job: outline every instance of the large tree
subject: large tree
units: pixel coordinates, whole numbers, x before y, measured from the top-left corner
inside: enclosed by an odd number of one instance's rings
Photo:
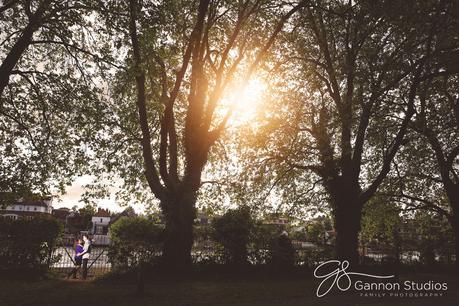
[[[302,180],[308,183],[302,188],[316,193],[321,190],[313,182],[319,181],[329,200],[337,233],[336,254],[339,259],[356,263],[358,259],[358,240],[363,206],[371,199],[390,171],[391,164],[404,139],[415,110],[420,82],[427,76],[426,66],[436,57],[440,56],[443,46],[437,43],[442,27],[440,15],[451,10],[450,4],[440,1],[407,4],[403,1],[372,2],[317,1],[301,11],[299,23],[292,37],[293,50],[284,49],[279,53],[292,64],[284,64],[282,74],[284,78],[276,83],[280,105],[273,99],[274,106],[267,111],[265,128],[258,129],[258,141],[263,147],[258,151],[265,166],[278,177],[273,182],[283,181],[282,175],[289,180],[284,185],[296,190]]]
[[[311,86],[321,93],[320,104],[316,106],[317,114],[313,114],[306,130],[310,135],[318,157],[318,164],[292,162],[296,167],[312,170],[321,177],[323,186],[330,198],[337,233],[336,248],[337,257],[356,263],[362,208],[375,193],[389,172],[391,164],[403,140],[414,112],[419,84],[425,73],[425,68],[433,57],[440,55],[441,44],[437,41],[441,27],[438,16],[451,8],[440,1],[428,5],[420,4],[409,9],[417,9],[418,17],[411,17],[406,4],[400,2],[375,4],[368,2],[356,4],[350,2],[345,5],[332,2],[332,11],[325,10],[321,7],[306,13],[307,28],[320,55],[316,55],[307,48],[301,56],[313,72]],[[342,36],[336,33],[338,27]]]
[[[443,80],[438,80],[433,92],[430,91],[427,83],[425,93],[421,96],[421,103],[419,112],[416,121],[413,125],[414,130],[418,132],[429,145],[432,152],[435,158],[437,171],[435,176],[439,175],[440,180],[449,205],[449,209],[441,209],[442,206],[416,197],[412,200],[419,200],[435,211],[446,217],[454,230],[455,238],[456,258],[459,253],[459,171],[458,167],[459,145],[458,141],[459,137],[459,97],[457,94],[459,83],[458,75],[445,77]],[[459,271],[459,261],[456,259],[456,264]],[[446,72],[450,67],[446,67]]]
[[[423,209],[432,211],[447,219],[455,233],[456,245],[456,255],[459,251],[459,181],[458,177],[459,135],[459,105],[458,88],[459,55],[458,51],[459,41],[456,34],[456,30],[459,25],[458,4],[454,2],[447,2],[442,18],[438,20],[441,31],[435,33],[435,48],[440,49],[442,55],[432,59],[427,66],[425,76],[421,81],[419,93],[419,101],[416,105],[414,121],[410,125],[411,133],[408,137],[409,141],[402,149],[400,156],[396,161],[397,168],[392,185],[394,190],[388,192],[395,199],[403,204],[406,209]],[[459,261],[455,262],[459,269]]]
[[[128,50],[127,59],[131,69],[127,73],[121,71],[112,89],[114,106],[118,111],[119,124],[110,136],[115,142],[108,139],[99,152],[108,159],[105,170],[117,171],[123,178],[124,183],[136,189],[146,183],[152,194],[159,200],[166,224],[166,237],[163,253],[166,264],[177,269],[191,265],[191,249],[193,242],[193,223],[196,212],[196,203],[201,183],[202,174],[214,144],[223,134],[230,119],[234,114],[234,106],[221,100],[229,90],[235,90],[236,84],[245,84],[264,60],[286,22],[306,1],[290,4],[274,1],[178,1],[140,2],[131,0],[127,7],[128,15],[117,24],[107,20],[113,28],[122,29],[118,36]],[[121,3],[107,1],[107,5],[121,10],[126,9]],[[260,31],[268,26],[270,31]],[[144,176],[139,177],[139,171],[143,172]]]
[[[458,79],[457,75],[443,75],[450,67],[437,67],[431,76],[425,80],[419,104],[416,110],[416,120],[410,125],[412,130],[408,144],[403,148],[399,158],[397,158],[397,172],[392,177],[393,187],[388,193],[407,210],[428,210],[447,219],[450,224],[455,236],[455,253],[459,253],[459,179],[458,175],[459,137],[459,101],[457,94]],[[459,262],[455,262],[459,269]],[[442,72],[439,77],[439,68]]]

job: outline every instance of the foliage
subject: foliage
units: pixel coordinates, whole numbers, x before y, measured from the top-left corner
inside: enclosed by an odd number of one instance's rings
[[[0,25],[2,29],[0,47],[0,129],[0,192],[12,194],[15,199],[35,193],[47,194],[63,193],[66,185],[71,183],[75,176],[83,174],[91,155],[87,147],[97,139],[97,134],[103,130],[101,123],[106,112],[100,89],[100,72],[110,67],[110,56],[103,51],[105,39],[103,27],[91,20],[90,16],[94,16],[97,1],[86,0],[63,1],[43,0],[39,1],[3,1],[0,13]]]
[[[247,201],[247,193],[256,199],[262,209],[278,209],[289,210],[307,215],[309,206],[320,212],[332,211],[337,231],[337,250],[344,257],[357,259],[357,237],[360,227],[362,208],[376,193],[393,167],[394,158],[405,143],[409,125],[418,116],[417,109],[423,88],[428,85],[430,76],[440,79],[440,71],[455,70],[454,64],[442,64],[442,53],[456,54],[457,40],[447,33],[457,24],[456,5],[449,1],[418,2],[412,6],[402,1],[370,1],[350,2],[323,0],[301,11],[292,19],[293,29],[284,36],[285,44],[278,45],[277,56],[267,65],[276,72],[265,76],[271,87],[265,98],[268,102],[260,111],[255,126],[251,123],[234,138],[245,145],[239,151],[235,150],[239,164],[226,167],[240,171],[231,177],[232,192]],[[435,127],[438,118],[431,121]]]
[[[411,132],[409,136],[409,141],[402,150],[397,160],[397,172],[392,175],[391,182],[394,187],[390,192],[391,198],[408,211],[421,210],[436,214],[439,219],[448,219],[450,229],[451,227],[459,237],[459,192],[459,165],[457,161],[459,154],[459,98],[457,94],[457,89],[459,85],[458,75],[448,75],[443,78],[431,78],[423,89],[420,99],[417,117],[411,126]],[[455,252],[459,252],[459,239],[457,239]]]
[[[402,219],[400,210],[391,203],[387,197],[377,196],[370,200],[370,201],[364,208],[362,220],[362,228],[360,236],[363,244],[373,243],[373,244],[381,247],[391,245],[395,245],[397,242],[398,236],[401,230],[403,218]]]
[[[264,61],[287,20],[307,2],[293,3],[276,3],[270,6],[270,1],[215,1],[201,0],[196,2],[184,1],[140,1],[132,0],[124,4],[116,1],[105,1],[115,10],[128,13],[115,22],[107,22],[120,38],[120,45],[128,50],[125,58],[129,68],[119,72],[113,85],[109,87],[111,102],[116,110],[116,126],[96,155],[109,157],[111,161],[103,165],[103,171],[114,172],[122,175],[126,198],[146,199],[145,203],[159,202],[166,220],[166,239],[164,245],[164,253],[174,267],[191,264],[190,254],[193,243],[193,222],[196,212],[196,204],[204,169],[210,157],[211,149],[222,136],[233,113],[233,107],[223,98],[235,88],[244,87],[254,73]],[[269,31],[264,31],[268,22],[274,25]],[[253,33],[258,30],[259,34],[255,40]],[[142,192],[141,188],[150,189],[148,193]]]
[[[220,212],[226,211],[226,203],[250,205],[251,213],[280,212],[308,218],[316,213],[331,214],[338,236],[350,229],[347,241],[355,242],[358,232],[364,243],[398,245],[398,232],[408,222],[419,223],[419,228],[446,237],[447,231],[436,230],[438,225],[446,227],[446,219],[455,232],[459,252],[459,157],[458,36],[459,18],[457,1],[374,1],[304,0],[295,1],[265,0],[261,1],[117,0],[20,0],[3,2],[0,6],[0,181],[0,207],[22,196],[60,192],[77,176],[90,173],[95,178],[84,197],[87,202],[105,196],[116,186],[118,200],[123,203],[134,201],[153,206],[159,203],[166,221],[169,251],[184,255],[193,245],[193,223],[197,205],[208,205]],[[216,235],[228,262],[264,262],[273,234],[242,213],[231,211],[216,223]],[[266,85],[256,117],[239,125],[235,123],[243,115],[233,94],[247,85],[254,76]],[[305,229],[308,239],[318,244],[323,242],[321,234],[332,225],[315,220]],[[424,233],[426,245],[413,247],[430,253],[438,247],[436,240]],[[84,229],[90,225],[91,206],[81,209]],[[343,250],[357,255],[356,248],[343,243]],[[430,218],[430,211],[443,218]],[[416,213],[420,208],[429,214]],[[402,217],[398,209],[407,210]]]
[[[214,220],[212,224],[214,231],[213,236],[214,240],[220,244],[223,248],[223,257],[226,263],[237,265],[239,265],[247,263],[248,248],[249,240],[254,229],[255,223],[248,207],[240,207],[240,208],[228,210],[223,216]]]
[[[110,261],[115,269],[121,270],[125,270],[129,268],[134,268],[147,263],[153,264],[154,259],[158,258],[161,253],[161,249],[163,241],[163,228],[154,222],[154,220],[143,217],[122,217],[111,225],[109,231],[111,242],[109,253]]]
[[[52,252],[56,246],[56,242],[63,229],[59,221],[54,218],[45,216],[38,216],[31,219],[22,218],[15,220],[4,217],[0,217],[0,243],[2,246],[0,250],[0,269],[13,270],[17,270],[21,269],[28,270],[37,270],[46,269],[56,258],[52,257]]]

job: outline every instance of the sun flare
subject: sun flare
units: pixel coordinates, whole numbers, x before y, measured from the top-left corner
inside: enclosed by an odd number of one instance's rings
[[[267,90],[267,85],[261,78],[253,78],[246,84],[239,84],[229,89],[226,96],[224,97],[223,102],[228,107],[233,107],[234,111],[233,116],[229,120],[229,125],[238,125],[247,123],[254,120],[258,111],[262,105],[263,97]]]

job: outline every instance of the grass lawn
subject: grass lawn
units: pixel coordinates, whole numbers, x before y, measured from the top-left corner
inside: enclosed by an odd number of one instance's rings
[[[276,279],[272,277],[268,279],[255,278],[249,279],[223,279],[219,277],[209,277],[199,280],[157,280],[149,281],[145,287],[145,292],[143,296],[137,295],[135,284],[124,281],[111,282],[107,281],[70,281],[55,279],[49,279],[36,281],[0,280],[0,306],[39,305],[127,305],[131,306],[144,305],[341,305],[459,305],[458,282],[450,277],[435,275],[415,275],[416,279],[424,281],[432,280],[448,282],[448,291],[445,297],[413,298],[396,298],[360,297],[359,293],[353,292],[340,293],[335,291],[323,298],[316,298],[315,293],[318,281],[310,277],[305,279]],[[408,279],[414,279],[414,276],[404,276]]]

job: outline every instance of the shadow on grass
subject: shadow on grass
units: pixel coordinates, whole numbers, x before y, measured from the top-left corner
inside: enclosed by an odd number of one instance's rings
[[[319,281],[313,278],[311,269],[297,268],[281,272],[261,267],[248,266],[240,269],[226,266],[196,266],[187,273],[178,275],[155,269],[147,270],[145,276],[145,291],[143,295],[139,295],[136,290],[136,271],[128,271],[124,273],[111,273],[91,281],[64,281],[48,274],[33,278],[0,276],[0,306],[16,305],[127,305],[131,306],[144,305],[330,305],[353,305],[360,304],[383,305],[404,305],[408,304],[425,305],[456,305],[455,296],[440,300],[392,299],[362,298],[352,292],[341,293],[335,291],[321,300],[314,295]],[[405,279],[431,279],[439,281],[441,279],[452,279],[450,274],[424,274],[409,272],[401,277]],[[366,268],[365,272],[382,272],[375,268]]]

